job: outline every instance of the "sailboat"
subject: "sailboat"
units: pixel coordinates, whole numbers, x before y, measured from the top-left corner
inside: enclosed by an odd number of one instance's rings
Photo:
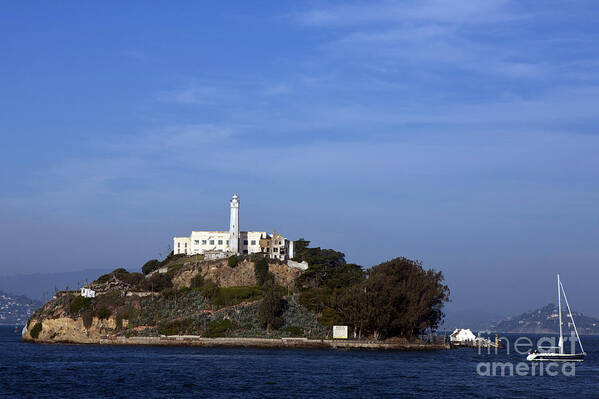
[[[557,352],[548,352],[543,349],[542,351],[536,350],[528,354],[527,359],[529,361],[566,361],[570,362],[575,361],[583,361],[586,354],[583,348],[573,317],[566,295],[565,291],[561,282],[559,274],[557,276],[558,301],[559,317],[559,338],[558,347],[551,347],[546,349],[557,349]],[[563,295],[568,311],[581,351],[581,353],[564,353],[564,348],[563,331],[561,297]]]

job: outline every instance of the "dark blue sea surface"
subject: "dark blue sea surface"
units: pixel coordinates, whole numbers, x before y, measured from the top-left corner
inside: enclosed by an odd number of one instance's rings
[[[512,362],[515,366],[526,357],[515,353],[479,354],[476,349],[412,352],[379,351],[286,350],[195,348],[191,347],[89,346],[85,345],[44,345],[23,343],[13,327],[0,327],[0,396],[10,398],[114,397],[135,398],[375,398],[413,397],[424,398],[500,397],[504,398],[535,397],[556,398],[560,397],[599,398],[599,337],[582,337],[589,358],[575,369],[575,376],[565,376],[560,373],[556,376],[480,376],[476,367],[482,362]]]

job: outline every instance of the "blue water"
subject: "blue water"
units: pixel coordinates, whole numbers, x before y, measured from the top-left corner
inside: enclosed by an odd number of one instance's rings
[[[521,362],[523,356],[512,353],[509,357],[503,351],[498,355],[479,354],[473,349],[421,352],[229,349],[180,347],[164,347],[44,345],[22,343],[11,327],[0,327],[0,396],[13,398],[104,397],[145,398],[199,398],[203,397],[226,398],[357,398],[414,397],[424,398],[493,397],[599,397],[599,337],[582,337],[589,359],[575,369],[576,376],[479,376],[476,369],[479,362]]]

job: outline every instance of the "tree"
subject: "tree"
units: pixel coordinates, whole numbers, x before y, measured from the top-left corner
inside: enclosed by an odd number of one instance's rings
[[[295,259],[299,261],[305,261],[309,264],[309,268],[298,278],[298,284],[302,289],[324,287],[332,288],[346,287],[364,279],[364,274],[361,267],[355,264],[347,264],[343,253],[331,249],[311,248],[307,247],[310,241],[302,240],[300,248],[296,253]]]
[[[361,333],[369,334],[377,339],[395,336],[412,337],[417,335],[428,329],[436,329],[443,317],[442,309],[445,303],[449,301],[449,288],[445,285],[442,273],[431,270],[424,270],[421,263],[404,258],[397,258],[372,268],[368,273],[368,278],[364,281],[343,291],[336,296],[333,305],[339,316],[351,324]]]
[[[282,316],[285,309],[285,303],[280,292],[272,282],[268,282],[264,288],[264,297],[258,308],[258,319],[263,327],[270,333],[274,329],[280,328],[283,324]]]
[[[254,259],[254,270],[257,283],[258,286],[263,286],[266,282],[270,281],[274,281],[274,276],[269,271],[268,261],[265,257],[261,256],[256,256]]]
[[[296,252],[295,259],[299,261],[307,261],[309,265],[308,269],[295,281],[300,290],[300,302],[309,309],[318,313],[323,313],[327,308],[327,325],[332,319],[331,314],[332,300],[336,290],[347,288],[364,280],[365,274],[361,266],[354,264],[347,264],[343,253],[331,249],[311,248],[307,245],[311,242],[301,239],[295,242]]]

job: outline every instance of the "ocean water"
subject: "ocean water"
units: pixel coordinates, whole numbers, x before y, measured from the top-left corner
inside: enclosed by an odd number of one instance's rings
[[[479,354],[476,349],[412,352],[304,350],[221,349],[213,348],[58,345],[24,344],[12,327],[0,327],[0,398],[61,398],[66,397],[105,398],[388,398],[405,397],[428,398],[498,397],[505,398],[557,398],[562,397],[599,398],[599,337],[582,337],[588,359],[574,369],[575,376],[563,375],[560,367],[548,370],[560,372],[557,376],[537,375],[489,376],[479,375],[477,368],[481,364],[496,362],[529,365],[521,355],[500,350],[498,354]]]

